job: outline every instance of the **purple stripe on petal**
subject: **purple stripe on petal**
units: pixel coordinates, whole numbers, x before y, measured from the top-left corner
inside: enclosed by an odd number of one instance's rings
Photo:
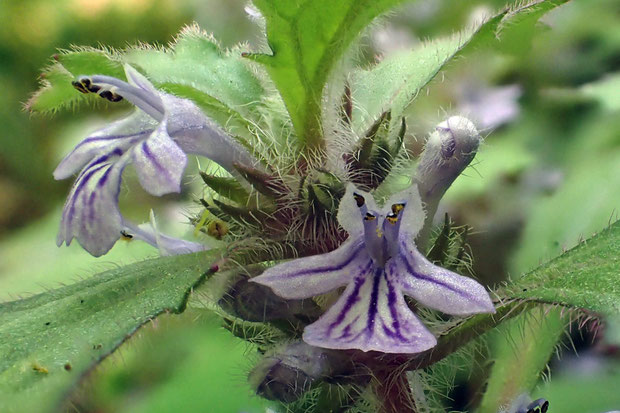
[[[89,143],[102,141],[106,141],[123,139],[141,137],[149,135],[153,132],[153,129],[145,129],[147,130],[142,130],[138,132],[126,134],[111,135],[103,136],[92,136],[85,139],[78,145],[80,146]]]
[[[325,254],[288,261],[270,268],[259,276],[252,279],[252,281],[268,286],[277,294],[283,298],[296,299],[305,298],[322,294],[349,283],[359,275],[364,274],[372,265],[371,259],[362,244],[362,239],[349,239],[337,249]]]
[[[350,257],[340,264],[328,266],[319,267],[301,271],[294,273],[287,274],[287,277],[297,277],[310,275],[328,272],[339,271],[347,266],[356,259],[357,259],[362,251],[365,247],[361,245],[355,249]]]
[[[396,278],[404,294],[411,296],[425,306],[453,315],[466,315],[487,312],[494,313],[495,309],[487,291],[483,286],[471,278],[462,276],[431,263],[420,253],[414,248],[406,248],[406,244],[402,242],[400,255],[389,262],[388,269]]]
[[[426,281],[431,282],[438,285],[466,298],[472,298],[467,292],[460,289],[452,285],[450,285],[437,279],[415,271],[412,265],[409,260],[408,254],[403,254],[401,256],[408,272],[412,276],[418,279]],[[407,245],[403,242],[401,244],[401,248],[407,248]]]
[[[187,157],[183,151],[171,138],[168,134],[165,119],[152,134],[138,146],[132,150],[132,157],[138,177],[143,188],[153,195],[159,196],[173,192],[180,192],[181,188],[181,180],[187,161]]]
[[[144,141],[141,145],[141,151],[150,162],[158,171],[162,173],[166,173],[167,172],[158,161],[157,159],[150,150],[148,146],[148,141]]]
[[[82,193],[84,188],[88,183],[91,177],[100,170],[104,168],[110,166],[106,164],[104,165],[99,165],[94,168],[91,168],[88,172],[84,171],[80,180],[75,183],[67,203],[64,210],[68,212],[67,218],[69,226],[70,225],[75,215],[75,204],[78,196]],[[67,209],[67,205],[70,207]]]
[[[354,286],[353,290],[346,299],[344,307],[334,322],[329,325],[329,332],[341,324],[349,312],[358,301],[360,301],[360,290],[362,286],[366,281],[366,278],[362,277],[358,277],[354,282]]]
[[[391,281],[388,277],[386,271],[383,274],[385,278],[388,289],[387,300],[388,307],[392,318],[392,327],[394,330],[395,337],[396,337],[403,341],[407,341],[402,335],[400,329],[400,324],[398,312],[397,308],[398,302],[398,297],[394,286]]]
[[[384,272],[383,268],[379,267],[374,269],[373,278],[373,283],[372,290],[370,298],[370,303],[368,311],[367,324],[366,328],[368,333],[371,334],[374,329],[375,319],[376,318],[378,309],[377,310],[379,291],[379,285]]]

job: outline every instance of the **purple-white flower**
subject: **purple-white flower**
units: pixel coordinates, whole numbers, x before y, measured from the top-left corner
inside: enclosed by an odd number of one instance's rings
[[[118,207],[118,199],[123,170],[129,163],[133,164],[141,184],[149,193],[159,196],[168,193],[180,191],[182,175],[187,163],[187,153],[202,155],[214,161],[232,173],[236,173],[234,163],[253,166],[255,162],[249,153],[209,119],[202,112],[193,102],[157,91],[147,79],[127,64],[125,70],[127,82],[108,76],[98,75],[80,78],[74,84],[79,91],[97,93],[108,100],[117,101],[123,98],[137,107],[134,113],[88,136],[59,164],[54,173],[55,179],[65,179],[80,171],[65,204],[57,240],[59,246],[65,243],[69,245],[74,238],[95,257],[105,254],[121,236],[121,232],[130,225],[122,217]]]
[[[474,280],[460,275],[430,263],[417,249],[413,241],[424,221],[424,214],[416,185],[391,197],[381,210],[377,207],[371,195],[362,192],[349,185],[340,205],[338,219],[343,228],[350,234],[348,240],[335,250],[329,253],[297,259],[274,266],[252,280],[271,287],[276,294],[289,299],[299,299],[320,295],[342,286],[347,287],[335,304],[316,322],[306,327],[302,338],[309,344],[324,348],[372,350],[388,353],[418,353],[435,346],[436,339],[412,312],[405,301],[404,296],[410,296],[423,305],[452,315],[467,315],[484,312],[496,312],[486,289]]]

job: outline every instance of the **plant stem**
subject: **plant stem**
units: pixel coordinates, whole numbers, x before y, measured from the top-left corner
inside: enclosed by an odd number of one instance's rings
[[[380,402],[380,413],[416,413],[415,403],[407,377],[405,369],[391,372],[382,371],[375,374],[375,392]]]

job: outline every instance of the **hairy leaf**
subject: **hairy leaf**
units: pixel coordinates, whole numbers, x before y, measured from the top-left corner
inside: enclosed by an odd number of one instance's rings
[[[86,99],[97,99],[93,94],[84,95],[76,90],[71,83],[77,76],[100,74],[125,79],[124,71],[120,62],[109,53],[101,50],[86,48],[60,52],[55,57],[56,62],[43,71],[41,78],[42,88],[35,93],[26,105],[27,109],[37,112],[52,112],[64,107],[74,105]]]
[[[182,91],[185,97],[196,99],[203,109],[213,106],[212,110],[206,110],[209,115],[214,116],[213,110],[221,112],[234,118],[240,117],[252,120],[263,96],[263,89],[258,79],[250,69],[238,50],[223,52],[215,39],[195,26],[191,26],[182,31],[174,43],[167,49],[141,48],[129,50],[124,57],[125,61],[140,68],[151,81],[157,86],[165,85],[171,92]],[[200,96],[198,91],[207,96]]]
[[[100,74],[125,79],[123,63],[128,63],[137,67],[158,87],[168,92],[193,100],[209,115],[225,126],[240,126],[248,128],[248,120],[256,120],[258,116],[256,110],[263,96],[263,89],[259,81],[242,57],[240,51],[224,52],[213,38],[200,30],[194,25],[182,31],[176,40],[169,48],[163,49],[144,47],[134,47],[123,51],[109,52],[101,50],[80,48],[56,55],[57,62],[48,68],[42,75],[43,88],[35,94],[27,105],[30,110],[42,112],[53,111],[86,99],[98,100],[94,94],[83,95],[74,89],[71,83],[77,76]]]
[[[184,310],[190,291],[209,274],[212,263],[220,253],[218,249],[206,253],[183,255],[149,260],[105,272],[75,284],[17,301],[0,303],[0,412],[41,412],[56,411],[63,398],[85,373],[112,352],[140,327],[163,312],[179,313]]]
[[[576,247],[543,265],[520,279],[508,288],[508,295],[519,298],[523,298],[575,307],[583,308],[605,314],[620,314],[620,308],[620,247],[620,221],[617,221],[597,235],[583,242]]]
[[[544,13],[567,0],[561,0],[556,2],[540,0],[512,9],[505,10],[486,20],[451,36],[428,43],[409,51],[394,54],[368,70],[360,70],[352,74],[351,84],[353,100],[356,104],[353,113],[353,126],[355,131],[360,133],[366,130],[383,112],[391,110],[393,122],[399,120],[406,108],[416,97],[421,90],[432,81],[439,72],[448,62],[470,50],[478,49],[483,46],[498,46],[499,39],[509,39],[513,36],[521,36],[523,27],[535,24]],[[518,41],[526,44],[522,37],[516,37]]]
[[[259,8],[266,20],[268,42],[273,55],[252,55],[253,59],[265,65],[268,72],[283,98],[298,136],[308,148],[322,147],[321,114],[321,105],[323,89],[334,63],[340,58],[354,39],[374,18],[391,8],[403,2],[402,0],[254,0],[254,4]]]
[[[497,413],[501,407],[507,407],[522,393],[529,393],[533,390],[555,349],[558,341],[564,330],[568,317],[562,314],[560,309],[547,309],[543,307],[536,307],[512,320],[496,332],[491,355],[494,361],[490,377],[478,413]]]

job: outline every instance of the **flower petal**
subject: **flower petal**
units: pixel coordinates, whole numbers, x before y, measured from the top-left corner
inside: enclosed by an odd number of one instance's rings
[[[80,174],[73,186],[65,204],[56,244],[60,246],[63,242],[69,245],[73,238],[77,238],[81,246],[94,256],[100,256],[106,253],[120,237],[121,223],[121,217],[118,207],[118,195],[120,190],[121,174],[128,161],[128,157],[116,152],[101,157],[90,163]]]
[[[355,194],[361,195],[364,199],[366,209],[373,211],[379,210],[374,200],[374,197],[367,192],[359,190],[351,183],[346,186],[346,191],[340,202],[337,217],[339,223],[351,237],[356,237],[364,233],[363,221],[360,212],[360,206],[358,206],[354,193]]]
[[[153,195],[159,196],[173,192],[180,192],[182,175],[187,163],[187,157],[183,151],[169,136],[167,130],[167,123],[165,118],[153,133],[149,137],[139,144],[135,146],[132,152],[132,157],[139,180],[143,188]]]
[[[188,99],[183,99],[167,94],[162,94],[162,98],[168,120],[168,129],[170,135],[186,153],[190,153],[206,157],[217,163],[233,175],[238,174],[233,164],[237,163],[247,166],[261,169],[263,168],[255,158],[240,144],[224,130],[204,114],[198,106]]]
[[[495,309],[486,288],[471,278],[462,276],[433,264],[417,251],[413,242],[406,242],[401,239],[401,254],[388,262],[386,270],[399,280],[403,293],[412,297],[425,306],[453,315],[468,315],[478,313],[494,313]]]
[[[158,230],[153,211],[151,209],[150,214],[150,222],[142,224],[137,226],[130,222],[126,221],[123,222],[124,230],[131,235],[133,239],[137,239],[146,242],[159,250],[161,256],[167,256],[185,254],[206,250],[207,246],[198,243],[187,241],[162,234]]]
[[[76,172],[81,169],[95,158],[118,149],[124,152],[130,147],[140,140],[146,138],[156,128],[156,123],[147,115],[140,111],[136,111],[135,113],[91,134],[77,145],[72,152],[65,157],[60,163],[54,172],[54,178],[58,180],[67,178]]]
[[[347,284],[357,275],[365,273],[371,265],[371,260],[361,240],[350,238],[337,249],[328,253],[296,259],[280,264],[268,269],[259,276],[250,280],[270,287],[279,296],[289,299],[301,299],[322,294]]]
[[[424,351],[436,345],[436,339],[409,309],[394,278],[380,267],[373,266],[364,274],[357,275],[354,282],[350,283],[338,301],[316,322],[306,327],[303,338],[307,343],[319,347],[338,349],[359,349],[363,351],[378,351],[386,353],[416,353]]]
[[[159,93],[148,79],[131,66],[129,64],[125,64],[124,67],[126,77],[129,84],[138,88],[142,90],[148,94],[155,96],[159,96]]]

